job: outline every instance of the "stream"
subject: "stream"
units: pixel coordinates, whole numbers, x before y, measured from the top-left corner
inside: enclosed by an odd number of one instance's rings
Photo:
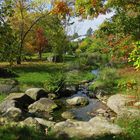
[[[63,106],[60,110],[56,111],[55,111],[53,116],[55,121],[60,122],[58,121],[66,120],[61,117],[61,114],[66,111],[70,111],[73,112],[76,118],[76,120],[87,121],[88,121],[92,118],[94,117],[91,114],[97,110],[97,109],[104,108],[105,110],[106,106],[104,104],[97,99],[93,98],[91,98],[87,95],[91,92],[89,91],[88,90],[88,86],[89,86],[94,83],[94,82],[96,79],[95,80],[82,85],[79,85],[79,89],[76,94],[72,95],[73,96],[66,98],[62,98],[58,100],[64,105],[61,106]],[[66,100],[74,97],[78,97],[77,96],[79,97],[80,96],[88,98],[89,102],[89,104],[85,106],[70,106],[66,104]],[[98,76],[98,70],[93,70],[91,71],[94,75]],[[93,92],[92,94],[94,94]]]

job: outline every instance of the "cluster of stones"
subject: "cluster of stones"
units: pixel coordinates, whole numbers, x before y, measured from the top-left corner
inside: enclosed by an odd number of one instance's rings
[[[44,89],[38,88],[33,88],[28,90],[24,93],[11,93],[0,105],[0,124],[2,125],[9,124],[9,120],[12,120],[10,124],[16,125],[25,126],[24,125],[36,127],[41,129],[40,125],[41,126],[45,126],[46,128],[51,127],[51,129],[59,138],[62,134],[66,134],[70,137],[79,137],[86,138],[95,136],[99,136],[107,134],[112,134],[116,135],[122,133],[122,129],[118,126],[110,122],[103,117],[95,117],[86,122],[76,120],[75,117],[74,113],[70,111],[67,111],[62,113],[62,117],[66,119],[66,121],[58,122],[57,123],[52,121],[52,117],[51,115],[53,111],[59,107],[51,98],[55,96],[47,93]],[[80,97],[73,97],[66,100],[66,103],[71,106],[83,105],[81,106],[83,106],[88,104],[89,102],[88,98],[78,96]]]
[[[13,124],[19,125],[24,126],[22,125],[32,126],[36,127],[41,128],[40,126],[45,126],[46,128],[50,127],[53,132],[59,136],[66,134],[70,137],[75,137],[88,138],[96,136],[100,136],[108,134],[115,135],[121,134],[123,132],[121,128],[117,125],[113,123],[105,117],[104,116],[109,114],[108,110],[100,109],[99,109],[95,112],[99,114],[103,114],[105,115],[97,115],[88,121],[85,122],[76,120],[74,113],[71,111],[67,111],[62,113],[62,117],[65,118],[65,121],[57,122],[57,123],[53,121],[52,114],[55,110],[59,108],[59,107],[55,102],[54,100],[55,96],[54,94],[48,94],[44,89],[38,88],[33,88],[28,90],[24,93],[12,93],[8,96],[5,99],[0,105],[0,125],[4,125],[10,123],[7,121],[12,120]],[[136,109],[130,109],[125,105],[133,102],[132,100],[128,100],[125,96],[119,95],[112,95],[107,101],[107,106],[114,111],[117,115],[117,117],[124,117],[124,116],[129,118],[136,117],[140,117],[140,111]],[[89,101],[87,97],[83,97],[77,96],[79,97],[73,97],[69,98],[66,100],[66,104],[72,106],[82,105],[83,106],[88,105]],[[138,102],[134,104],[138,105]]]
[[[0,105],[0,123],[4,125],[4,123],[10,123],[5,120],[16,122],[18,122],[18,124],[24,125],[33,125],[42,124],[46,126],[53,126],[51,125],[55,123],[54,122],[46,121],[52,119],[51,113],[57,108],[58,108],[57,104],[52,100],[48,98],[48,95],[44,89],[38,88],[33,88],[28,90],[24,93],[12,93],[8,95],[5,99]]]

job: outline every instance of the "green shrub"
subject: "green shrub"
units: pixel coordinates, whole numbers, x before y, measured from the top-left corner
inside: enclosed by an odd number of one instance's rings
[[[76,66],[80,68],[79,69],[86,67],[96,66],[100,67],[103,66],[108,63],[108,56],[106,54],[102,54],[102,53],[98,51],[96,52],[91,52],[93,53],[88,52],[82,53],[79,54],[76,62]]]
[[[96,64],[100,63],[101,59],[101,53],[97,52],[93,53],[88,53],[87,58],[87,65],[91,66],[94,65],[98,65]]]
[[[84,69],[91,67],[97,67],[98,66],[99,67],[101,59],[102,61],[101,54],[99,53],[82,53],[80,54],[79,54],[77,59],[76,60],[73,64],[73,67],[74,65],[76,69],[81,69],[79,70]]]
[[[52,92],[56,93],[60,90],[62,89],[65,84],[65,74],[60,72],[59,72],[54,75],[52,75],[52,74],[48,76],[48,78],[44,83],[44,88],[45,88],[47,92]]]
[[[76,60],[72,62],[70,66],[71,68],[70,67],[71,71],[73,69],[84,70],[88,68],[87,63],[87,58],[84,56],[79,56]]]
[[[113,89],[116,85],[116,80],[118,79],[118,75],[117,74],[116,69],[112,68],[107,68],[109,67],[105,68],[99,72],[99,75],[97,79],[89,88],[91,90],[95,92],[95,93],[102,90],[103,91],[105,92],[103,93],[112,93]]]
[[[111,68],[107,67],[105,68],[99,72],[99,78],[100,80],[105,82],[107,86],[114,85],[115,81],[118,77],[118,76],[117,72],[115,68]]]
[[[70,85],[77,85],[81,83],[81,81],[87,80],[90,81],[94,79],[95,79],[95,75],[90,72],[85,70],[83,71],[74,70],[69,72],[68,72],[66,76],[66,82]]]
[[[140,69],[140,41],[136,42],[135,48],[133,50],[130,54],[129,59],[129,61],[132,61],[134,66],[136,69]]]
[[[8,68],[0,68],[0,77],[5,78],[7,78],[18,77],[18,76],[12,69]]]
[[[105,82],[99,80],[98,79],[95,83],[89,86],[89,90],[94,91],[98,89],[104,89],[106,85],[105,86]]]
[[[131,79],[127,80],[125,79],[120,80],[118,82],[118,86],[117,84],[118,88],[125,90],[136,89],[137,85],[137,83],[135,79]]]

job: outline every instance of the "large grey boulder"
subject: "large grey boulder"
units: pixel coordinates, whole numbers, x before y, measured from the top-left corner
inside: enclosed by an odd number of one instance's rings
[[[26,126],[33,127],[39,129],[40,129],[41,126],[37,120],[31,117],[26,118],[23,122],[22,120],[19,124],[19,126]]]
[[[138,109],[136,109],[129,107],[129,104],[134,104],[135,100],[136,99],[130,98],[127,97],[127,96],[119,94],[115,95],[114,95],[109,98],[107,102],[107,106],[111,109],[116,113],[117,113],[117,118],[125,118],[129,119],[134,118],[140,118],[140,110]]]
[[[13,118],[13,120],[15,115],[15,119],[19,118],[21,115],[21,111],[27,111],[28,106],[35,101],[32,99],[27,95],[23,93],[11,93],[10,95],[6,97],[2,103],[0,105],[0,115],[9,116],[9,118]]]
[[[122,108],[126,107],[126,105],[130,102],[134,101],[134,99],[128,98],[126,96],[119,94],[115,94],[117,95],[112,95],[112,96],[108,98],[107,102],[107,106],[111,109],[116,113],[118,114],[120,112]]]
[[[90,121],[89,119],[89,123],[93,126],[95,127],[93,128],[97,131],[95,131],[97,135],[108,134],[114,134],[115,135],[123,133],[122,132],[122,131],[121,127],[108,121],[108,120],[103,117],[96,117],[92,118]]]
[[[90,138],[96,136],[94,137],[98,136],[102,136],[108,134],[106,135],[110,134],[117,135],[122,133],[122,129],[119,126],[109,122],[104,118],[100,117],[96,117],[87,122],[78,121],[74,120],[69,120],[57,123],[54,127],[53,129],[55,133],[60,134],[58,133],[62,134],[62,133],[66,134],[70,137],[79,137],[84,139],[85,138]]]
[[[7,112],[8,109],[12,107],[19,108],[22,106],[16,101],[14,100],[6,100],[4,101],[0,104],[0,113],[1,115]]]
[[[34,117],[35,121],[36,119],[39,124],[49,128],[54,126],[55,124],[55,122],[46,120],[41,118],[35,118]]]
[[[35,102],[28,107],[30,113],[34,114],[39,117],[41,117],[41,116],[45,118],[50,118],[51,117],[50,114],[52,112],[54,112],[52,111],[58,107],[54,102],[54,101],[51,100],[47,98],[41,98],[41,99]]]
[[[66,111],[62,113],[61,116],[65,119],[74,119],[75,118],[75,114],[71,111]]]
[[[5,100],[15,100],[19,102],[24,104],[25,103],[26,104],[30,104],[34,102],[34,100],[29,96],[24,93],[10,93],[12,94],[8,94],[10,95],[6,97]]]
[[[51,100],[47,98],[41,98],[41,99],[35,102],[28,107],[30,113],[31,112],[35,112],[40,111],[51,112],[58,107],[54,102],[54,101]]]
[[[17,121],[21,119],[22,117],[22,113],[21,109],[15,107],[11,107],[7,109],[7,110],[2,116],[9,118],[9,119]]]
[[[78,97],[74,97],[70,99],[67,99],[66,102],[70,105],[86,105],[90,102],[89,101],[86,97],[76,96]]]
[[[76,85],[70,85],[66,84],[59,92],[60,92],[60,96],[65,97],[69,97],[77,92],[78,88],[78,86]]]
[[[32,98],[34,100],[36,100],[34,101],[41,99],[39,98],[47,97],[48,94],[47,93],[45,90],[46,89],[40,88],[31,88],[27,90],[26,89],[25,94],[26,94]]]
[[[29,96],[24,93],[11,93],[10,95],[5,98],[5,100],[9,100],[7,101],[12,100],[14,100],[18,102],[23,109],[28,107],[28,106],[34,102],[34,100]]]
[[[9,79],[7,80],[8,79],[4,80],[0,80],[0,93],[7,94],[14,92],[18,92],[19,90],[19,85],[17,81]]]

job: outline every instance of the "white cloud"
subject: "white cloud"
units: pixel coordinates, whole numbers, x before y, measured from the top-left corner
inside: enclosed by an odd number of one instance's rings
[[[98,29],[99,25],[101,25],[104,21],[105,20],[112,17],[114,14],[113,12],[105,15],[99,15],[99,17],[95,19],[91,20],[85,20],[79,21],[79,18],[72,19],[74,20],[72,21],[76,22],[68,28],[68,34],[72,34],[76,32],[80,35],[82,35],[86,34],[87,31],[90,27],[94,30]]]

